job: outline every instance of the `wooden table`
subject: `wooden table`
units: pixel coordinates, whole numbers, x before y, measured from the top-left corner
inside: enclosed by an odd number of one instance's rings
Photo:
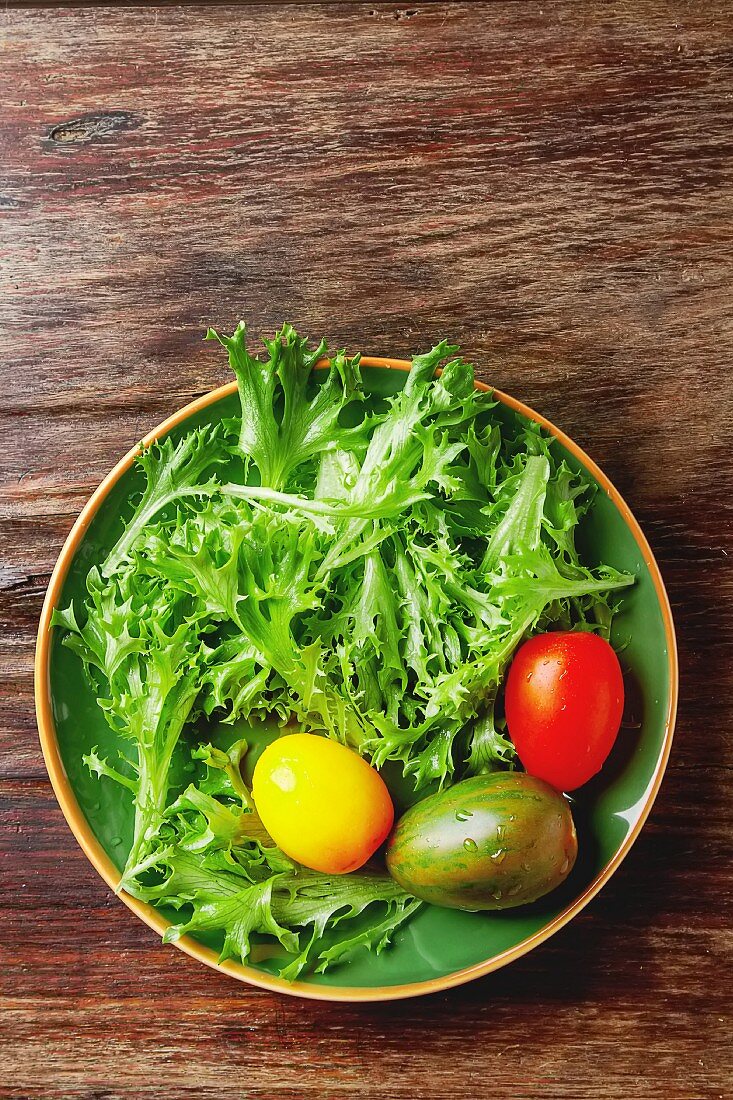
[[[364,4],[12,9],[0,13],[0,344],[2,447],[0,774],[2,825],[0,1096],[19,1098],[383,1098],[716,1100],[733,1096],[730,1050],[731,752],[731,428],[733,413],[733,9],[728,2],[415,3],[408,8],[372,1]],[[45,585],[63,540],[85,499],[121,453],[161,418],[226,377],[222,358],[200,339],[207,323],[230,328],[240,316],[265,334],[286,318],[351,350],[404,355],[444,335],[457,339],[488,379],[543,411],[576,438],[608,471],[641,519],[667,580],[680,635],[682,695],[675,747],[658,803],[635,849],[603,892],[569,928],[510,968],[458,991],[385,1006],[303,1003],[240,986],[165,947],[112,896],[79,851],[54,800],[37,743],[32,697],[33,639]]]

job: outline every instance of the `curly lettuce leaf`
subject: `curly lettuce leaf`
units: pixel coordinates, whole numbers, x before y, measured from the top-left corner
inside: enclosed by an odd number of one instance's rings
[[[163,942],[171,942],[189,933],[216,932],[224,935],[219,961],[234,957],[246,961],[251,954],[253,934],[272,935],[284,949],[282,975],[292,981],[312,962],[322,971],[361,945],[383,950],[398,926],[410,917],[421,904],[401,889],[388,875],[365,872],[329,876],[293,865],[290,869],[271,873],[271,868],[250,852],[239,850],[232,854],[216,851],[204,856],[176,847],[161,850],[156,868],[164,878],[150,886],[139,881],[131,889],[140,898],[187,911],[185,918],[166,929]],[[357,928],[349,927],[356,918],[361,918]]]
[[[226,460],[228,455],[223,446],[226,425],[201,428],[188,433],[176,443],[169,437],[142,450],[137,460],[138,465],[144,472],[147,484],[135,511],[102,567],[102,574],[110,577],[129,556],[137,540],[146,527],[168,506],[185,498],[207,496],[216,489],[217,481],[212,477],[203,481],[203,475]]]
[[[81,656],[92,676],[101,706],[111,727],[134,746],[135,759],[128,762],[134,771],[135,833],[123,876],[123,885],[154,847],[166,806],[173,753],[190,715],[199,690],[198,643],[187,622],[178,622],[180,608],[168,589],[158,586],[147,592],[142,614],[139,594],[133,592],[135,579],[129,570],[121,577],[114,577],[107,586],[101,586],[97,572],[90,574],[89,585],[91,600],[85,625],[79,626],[72,610],[54,614],[53,623],[67,628],[66,643]],[[130,788],[132,782],[93,752],[85,759],[91,771]],[[134,634],[125,629],[118,637],[120,607],[128,613],[127,627],[134,622]]]
[[[241,405],[241,424],[239,447],[244,458],[256,466],[261,484],[276,490],[282,489],[299,466],[326,451],[333,451],[360,434],[363,429],[344,427],[340,420],[343,408],[363,398],[358,356],[348,360],[343,352],[338,352],[331,361],[325,382],[311,393],[312,373],[316,364],[327,352],[325,340],[312,350],[307,339],[299,337],[291,325],[285,324],[272,340],[263,341],[269,356],[264,360],[251,356],[246,347],[246,326],[241,322],[230,338],[210,329],[206,338],[218,340],[228,351],[230,365],[237,378]]]

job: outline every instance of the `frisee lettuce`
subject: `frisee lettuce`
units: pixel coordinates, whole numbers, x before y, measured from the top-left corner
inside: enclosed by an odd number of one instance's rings
[[[475,390],[473,370],[446,341],[414,359],[403,389],[386,402],[370,403],[357,358],[338,352],[316,378],[313,370],[327,351],[325,341],[313,347],[286,324],[257,358],[247,350],[244,324],[230,337],[208,332],[225,347],[239,385],[240,420],[191,431],[144,449],[138,461],[146,485],[107,560],[88,574],[86,605],[55,612],[54,621],[83,663],[107,719],[131,750],[110,763],[94,749],[84,758],[92,773],[115,782],[134,799],[134,835],[120,885],[139,898],[182,911],[165,940],[189,933],[218,934],[223,958],[249,958],[255,935],[278,945],[289,980],[311,966],[323,971],[361,945],[379,952],[419,905],[378,869],[330,877],[298,866],[272,843],[257,815],[241,774],[247,736],[226,744],[217,731],[274,716],[282,726],[291,721],[351,745],[378,766],[396,761],[418,793],[461,777],[517,764],[502,718],[501,683],[514,649],[530,632],[554,626],[609,632],[616,594],[633,580],[606,566],[591,571],[581,560],[574,539],[593,487],[561,459],[538,426],[499,418],[491,394]],[[189,762],[186,789],[173,777],[176,758]]]

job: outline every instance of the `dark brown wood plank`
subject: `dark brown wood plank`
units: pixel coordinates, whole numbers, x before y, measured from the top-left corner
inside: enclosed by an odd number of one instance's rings
[[[716,1100],[731,1095],[730,1021],[731,649],[731,448],[733,329],[733,13],[728,3],[655,3],[203,6],[4,12],[0,40],[0,433],[0,860],[4,885],[0,905],[0,1097],[35,1098],[333,1097],[491,1096],[511,1100]],[[32,651],[42,595],[61,543],[86,498],[117,457],[163,416],[227,377],[220,356],[200,339],[207,323],[230,327],[241,316],[262,333],[288,319],[353,350],[404,355],[446,335],[459,340],[485,377],[544,411],[604,464],[644,524],[668,582],[681,644],[682,702],[671,766],[650,823],[620,872],[572,926],[508,970],[449,994],[381,1007],[304,1004],[238,986],[158,943],[96,878],[65,826],[45,776],[32,713]]]
[[[106,8],[125,7],[182,7],[193,6],[199,8],[233,6],[240,8],[258,6],[272,6],[272,0],[216,0],[159,0],[155,5],[151,5],[149,0],[5,0],[5,7],[9,9],[60,8],[89,8],[102,7]],[[415,8],[394,6],[395,18],[409,17],[415,12]],[[341,0],[341,4],[362,5],[369,6],[369,0]],[[278,0],[279,5],[303,4],[305,0]],[[333,0],[308,0],[311,6],[321,4],[333,5]],[[421,7],[423,8],[430,4],[443,2],[443,0],[422,0]],[[469,3],[477,0],[463,0]]]

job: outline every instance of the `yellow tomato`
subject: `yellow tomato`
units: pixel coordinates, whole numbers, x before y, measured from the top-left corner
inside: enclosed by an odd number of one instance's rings
[[[298,733],[281,737],[266,748],[255,766],[252,794],[260,818],[276,844],[290,857],[310,868],[328,873],[347,873],[362,866],[386,838],[393,824],[394,812],[389,792],[377,771],[350,749],[326,737],[310,734]]]

